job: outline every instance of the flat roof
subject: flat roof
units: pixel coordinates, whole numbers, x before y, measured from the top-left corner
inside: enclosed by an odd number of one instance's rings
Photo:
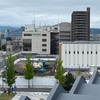
[[[100,41],[73,41],[75,42],[69,41],[71,42],[68,41],[64,42],[66,41],[60,43],[63,44],[100,44]]]

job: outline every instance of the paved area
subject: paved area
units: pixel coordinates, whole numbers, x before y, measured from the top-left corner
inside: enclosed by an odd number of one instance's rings
[[[56,79],[52,76],[47,76],[45,77],[34,77],[34,78],[30,80],[30,84],[32,88],[32,85],[34,87],[38,86],[47,87],[45,86],[49,87],[50,85],[50,87],[54,86],[55,82],[56,84]],[[28,80],[25,80],[23,76],[18,76],[14,85],[15,85],[20,88],[27,88],[28,86]],[[2,83],[2,78],[0,78],[0,88],[2,85],[6,85],[3,81]]]
[[[46,100],[46,99],[49,94],[50,93],[43,92],[45,93],[37,92],[18,92],[13,98],[12,100],[19,100],[19,99],[22,95],[27,96],[32,100]]]
[[[30,81],[31,87],[33,84],[33,87],[37,87],[35,86],[39,87],[43,87],[41,88],[46,87],[53,87],[56,81],[54,77],[52,76],[48,76],[46,77],[34,77],[33,80]],[[46,99],[49,94],[48,92],[17,92],[17,93],[12,100],[19,100],[19,98],[23,95],[27,96],[32,100],[46,100]],[[28,86],[28,81],[23,78],[25,77],[19,76],[18,76],[16,80],[16,83],[13,85],[17,84],[15,85],[20,88],[20,87],[23,88],[27,88]],[[2,78],[0,78],[0,86],[2,86]],[[6,84],[4,83],[3,83],[4,85]],[[1,91],[0,93],[1,95]]]

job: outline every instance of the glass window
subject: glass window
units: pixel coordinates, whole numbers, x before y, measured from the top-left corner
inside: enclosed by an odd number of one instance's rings
[[[48,40],[46,39],[42,39],[43,42],[46,42]]]
[[[96,53],[97,55],[97,50]]]
[[[32,34],[24,34],[24,36],[32,36]]]
[[[46,47],[48,45],[46,44],[42,44],[43,47]]]
[[[47,51],[47,49],[42,49],[42,51]]]
[[[42,36],[47,36],[47,34],[42,34]]]

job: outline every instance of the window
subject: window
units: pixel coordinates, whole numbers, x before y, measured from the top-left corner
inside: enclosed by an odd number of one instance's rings
[[[77,51],[77,54],[79,54],[79,51]]]
[[[24,36],[32,36],[32,34],[24,34]]]
[[[82,54],[84,54],[84,51],[82,51]]]
[[[69,53],[70,55],[70,50]]]
[[[42,34],[42,36],[47,36],[47,34]]]
[[[91,53],[92,55],[92,50]]]
[[[97,55],[97,50],[96,53]]]
[[[42,49],[42,51],[47,51],[47,49]]]
[[[42,39],[43,42],[46,42],[48,40],[46,39]]]
[[[54,28],[56,30],[59,28]]]
[[[89,54],[88,50],[87,53],[88,54]]]
[[[74,53],[75,55],[75,50]]]
[[[42,44],[43,47],[46,47],[48,45],[46,44]]]

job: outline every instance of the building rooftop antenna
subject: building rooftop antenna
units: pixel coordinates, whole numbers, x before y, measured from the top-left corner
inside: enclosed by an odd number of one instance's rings
[[[58,33],[59,31],[59,14],[58,16]]]
[[[34,17],[33,15],[34,19],[32,22],[33,26],[34,24],[34,30],[35,28],[35,10],[34,13]]]

